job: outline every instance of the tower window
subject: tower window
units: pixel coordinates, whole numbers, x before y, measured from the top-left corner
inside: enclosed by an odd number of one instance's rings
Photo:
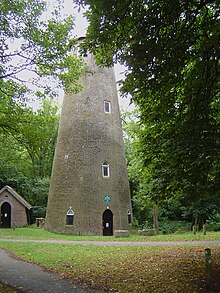
[[[111,113],[111,103],[108,101],[104,101],[104,112],[107,113]]]
[[[109,177],[110,175],[109,168],[109,164],[106,162],[102,164],[102,176],[105,177]]]
[[[74,217],[74,213],[71,207],[70,208],[67,212],[66,217],[66,225],[73,225]]]
[[[128,219],[128,223],[131,224],[132,222],[131,213],[129,209],[127,213]]]

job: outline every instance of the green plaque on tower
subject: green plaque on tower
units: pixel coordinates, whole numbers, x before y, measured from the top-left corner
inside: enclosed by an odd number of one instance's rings
[[[106,203],[110,203],[111,201],[111,197],[109,195],[105,195],[104,198],[104,202]]]

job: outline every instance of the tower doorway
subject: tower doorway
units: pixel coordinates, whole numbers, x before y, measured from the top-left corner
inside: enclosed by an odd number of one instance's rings
[[[3,228],[11,228],[11,206],[8,202],[4,202],[1,207],[1,223],[0,227]]]
[[[113,234],[113,212],[112,214],[111,210],[107,209],[103,212],[102,220],[103,218],[103,236],[112,236]]]

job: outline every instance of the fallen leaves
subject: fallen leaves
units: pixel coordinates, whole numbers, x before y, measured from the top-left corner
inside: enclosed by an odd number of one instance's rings
[[[104,247],[76,245],[68,245],[64,246],[58,245],[32,243],[19,245],[14,243],[10,244],[6,246],[14,251],[19,250],[22,256],[30,257],[32,261],[53,269],[58,272],[64,277],[88,286],[110,292],[127,293],[134,293],[152,292],[163,293],[182,292],[186,293],[191,292],[207,292],[207,287],[210,292],[220,292],[220,246],[211,247],[212,255],[212,275],[208,281],[205,263],[204,247],[138,247],[125,246],[121,247],[113,247],[108,246]]]
[[[195,247],[191,248],[168,248],[161,250],[154,249],[151,254],[147,248],[136,247],[132,249],[115,250],[114,255],[110,254],[99,255],[99,257],[90,269],[86,269],[77,276],[77,280],[97,288],[104,288],[108,291],[123,292],[173,292],[205,292],[207,286],[207,282],[204,259],[204,249]],[[213,268],[213,276],[212,284],[213,290],[219,289],[219,291],[210,291],[211,292],[218,292],[220,291],[220,247],[212,248]],[[76,270],[74,274],[70,267],[69,276],[75,279],[77,272]]]

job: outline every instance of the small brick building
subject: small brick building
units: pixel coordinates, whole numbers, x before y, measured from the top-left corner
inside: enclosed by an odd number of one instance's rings
[[[9,186],[5,185],[0,191],[0,201],[1,217],[0,228],[22,227],[28,225],[30,222],[30,215],[31,205],[23,198]]]

